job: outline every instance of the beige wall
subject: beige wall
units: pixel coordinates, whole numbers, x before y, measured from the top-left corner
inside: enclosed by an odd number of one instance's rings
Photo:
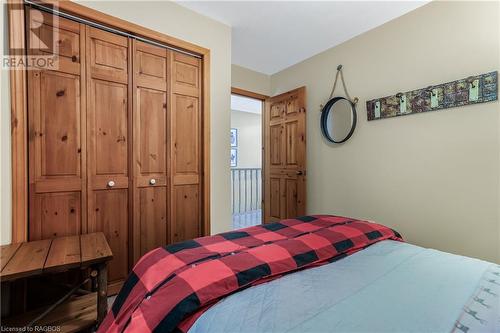
[[[238,88],[268,96],[270,95],[271,87],[271,80],[270,76],[262,73],[258,72],[233,64],[231,70],[231,79],[232,87]]]
[[[212,182],[211,195],[212,202],[211,207],[212,233],[231,230],[230,194],[229,147],[230,111],[231,62],[231,28],[169,1],[153,1],[149,2],[141,1],[90,1],[79,3],[103,12],[207,48],[211,50],[211,175]],[[9,186],[11,182],[10,176],[4,169],[10,170],[10,165],[6,159],[9,154],[10,140],[8,126],[5,122],[9,108],[4,98],[4,94],[8,93],[8,89],[5,85],[4,73],[2,71],[2,94],[1,139],[0,146],[2,157],[0,197],[1,203],[0,219],[2,235],[2,244],[10,241],[10,230],[11,222],[9,206],[11,198]],[[7,32],[3,27],[2,36]]]
[[[237,168],[261,168],[262,164],[261,163],[262,149],[261,151],[262,133],[261,129],[262,121],[261,114],[237,111],[231,111],[231,128],[238,128],[238,163]]]
[[[498,102],[456,108],[424,114],[367,122],[365,102],[371,99],[466,77],[471,75],[498,70],[500,61],[499,2],[433,2],[410,13],[278,73],[271,77],[272,95],[303,85],[307,86],[308,124],[308,213],[329,213],[371,219],[399,230],[409,242],[500,263],[500,181],[499,177],[500,165],[500,106]],[[342,64],[350,93],[360,98],[358,106],[358,126],[352,138],[345,144],[333,146],[326,143],[319,131],[319,106],[329,95],[337,64]]]

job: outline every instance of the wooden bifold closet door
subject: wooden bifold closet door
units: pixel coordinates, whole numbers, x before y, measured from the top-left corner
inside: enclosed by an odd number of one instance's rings
[[[170,142],[171,158],[171,219],[170,242],[176,242],[197,237],[202,234],[201,225],[201,203],[200,196],[201,174],[201,165],[202,157],[200,152],[201,138],[200,87],[201,83],[200,74],[200,60],[180,53],[170,52],[171,56],[171,74],[170,103],[171,107],[170,118],[171,138]]]
[[[31,10],[27,9],[27,24],[38,29],[27,35],[31,54],[59,54],[58,70],[33,69],[28,72],[27,81],[29,116],[28,114],[29,132],[29,241],[76,234],[86,232],[86,135],[85,64],[85,27],[78,23],[44,13],[35,15]],[[57,30],[60,42],[57,49],[44,50],[40,45],[52,45],[44,39],[49,37],[53,30]]]
[[[86,47],[87,67],[87,107],[88,203],[88,232],[101,231],[105,234],[114,256],[113,260],[109,264],[109,274],[108,279],[111,289],[116,285],[120,285],[128,275],[129,267],[128,254],[129,242],[128,231],[130,211],[129,202],[129,181],[130,173],[129,162],[130,148],[131,114],[129,77],[131,73],[130,47],[128,38],[93,28],[87,26],[87,43]]]
[[[134,224],[133,232],[135,245],[134,250],[134,261],[138,260],[140,256],[152,249],[167,244],[167,225],[168,221],[167,208],[167,159],[168,155],[167,148],[167,50],[162,48],[134,40],[134,155],[133,159],[134,177]]]
[[[98,231],[103,231],[115,256],[109,265],[109,277],[110,293],[116,293],[136,261],[145,253],[159,246],[202,236],[202,170],[203,166],[202,143],[203,132],[201,108],[201,62],[198,58],[44,13],[43,22],[40,27],[47,35],[58,28],[59,38],[57,49],[48,51],[60,55],[58,70],[41,69],[28,71],[29,167],[29,239],[33,240]],[[27,8],[27,24],[40,18]],[[47,52],[32,47],[33,52]],[[32,46],[37,40],[30,38]]]

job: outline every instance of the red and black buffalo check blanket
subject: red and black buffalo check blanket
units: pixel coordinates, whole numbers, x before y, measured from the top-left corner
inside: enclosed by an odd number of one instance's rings
[[[271,280],[292,272],[333,262],[377,242],[389,239],[402,241],[401,236],[395,231],[382,225],[343,217],[316,215],[300,217],[195,239],[158,248],[143,256],[134,268],[121,290],[98,332],[186,332],[201,314],[223,297],[247,287]]]

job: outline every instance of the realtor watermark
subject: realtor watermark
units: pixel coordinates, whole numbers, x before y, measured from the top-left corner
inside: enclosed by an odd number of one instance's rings
[[[24,9],[22,4],[12,4],[9,6],[4,2],[5,9],[8,13],[10,18],[23,18],[23,12],[26,16],[25,45],[17,45],[20,41],[14,40],[8,48],[5,48],[1,61],[2,69],[21,70],[58,70],[61,56],[61,51],[67,46],[64,39],[59,35],[59,16],[49,14],[37,9],[29,8]],[[45,7],[50,11],[57,10],[56,6],[48,4]]]
[[[48,326],[36,325],[34,326],[15,327],[13,326],[0,326],[0,332],[53,332],[61,332],[61,326]]]

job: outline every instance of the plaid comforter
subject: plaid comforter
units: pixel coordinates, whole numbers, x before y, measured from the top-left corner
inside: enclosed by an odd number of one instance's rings
[[[378,224],[343,217],[317,215],[300,217],[196,239],[170,245],[153,250],[141,258],[126,281],[98,332],[186,332],[201,314],[223,297],[247,287],[268,281],[298,270],[330,263],[351,254],[379,241],[390,239],[403,241],[401,237],[396,231]]]

